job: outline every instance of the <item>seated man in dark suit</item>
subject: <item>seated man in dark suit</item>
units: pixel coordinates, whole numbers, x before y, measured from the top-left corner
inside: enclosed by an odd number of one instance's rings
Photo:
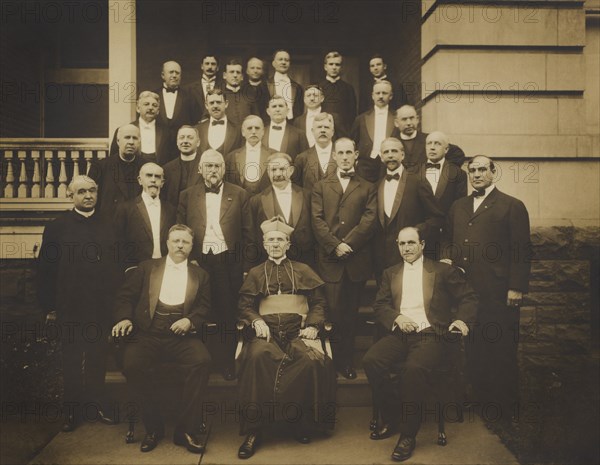
[[[416,444],[416,438],[424,411],[425,394],[431,387],[430,371],[444,364],[446,353],[458,349],[458,338],[447,333],[457,329],[465,337],[469,331],[467,324],[474,321],[478,302],[477,297],[458,269],[443,263],[432,261],[423,257],[424,244],[416,228],[408,227],[401,230],[398,236],[398,246],[404,262],[389,268],[384,272],[381,286],[377,294],[374,309],[377,323],[391,333],[381,339],[369,349],[363,360],[363,364],[382,417],[382,423],[377,430],[371,433],[371,440],[385,439],[393,434],[400,417],[402,420],[401,435],[391,456],[394,461],[403,461],[411,457]],[[398,411],[390,376],[390,369],[399,362],[404,362],[401,372],[399,392],[402,398],[402,412]],[[415,409],[408,414],[408,408]],[[456,315],[451,311],[456,307]]]
[[[239,305],[240,319],[254,330],[244,345],[240,357],[239,382],[239,398],[243,413],[240,424],[240,432],[247,435],[238,452],[238,458],[247,459],[253,455],[260,441],[263,427],[274,421],[290,419],[286,414],[287,408],[291,403],[299,410],[294,432],[296,440],[303,444],[310,442],[312,431],[318,428],[331,429],[336,421],[334,408],[336,387],[335,373],[331,359],[323,350],[320,341],[314,341],[326,320],[326,302],[323,292],[324,283],[310,267],[302,263],[290,260],[286,257],[293,229],[276,217],[262,223],[263,243],[268,255],[268,260],[250,270],[240,290]]]
[[[167,254],[166,242],[169,229],[175,223],[176,213],[176,207],[165,201],[161,201],[159,196],[164,180],[164,173],[162,168],[154,163],[146,163],[141,167],[138,180],[142,188],[142,194],[118,206],[114,221],[121,259],[125,268],[137,265],[139,262],[154,258],[159,258]]]
[[[186,373],[182,396],[182,410],[175,429],[174,444],[185,446],[192,453],[202,453],[206,448],[199,435],[205,428],[202,419],[202,395],[208,382],[210,358],[208,351],[196,334],[207,321],[210,310],[210,286],[208,273],[187,261],[193,245],[193,231],[185,225],[177,224],[170,228],[167,242],[168,256],[143,262],[129,274],[116,299],[115,314],[115,324],[111,332],[114,337],[128,336],[135,330],[135,339],[125,344],[123,370],[132,391],[140,401],[146,434],[141,444],[141,452],[152,451],[164,435],[164,425],[158,409],[161,401],[156,392],[153,381],[157,375],[154,370],[158,361],[164,359],[176,361]]]

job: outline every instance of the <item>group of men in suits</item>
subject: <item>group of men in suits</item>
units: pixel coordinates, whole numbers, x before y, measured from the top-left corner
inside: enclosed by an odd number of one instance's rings
[[[237,297],[246,272],[265,259],[260,224],[276,216],[294,228],[289,239],[289,257],[314,268],[320,277],[329,318],[334,324],[332,339],[334,365],[347,379],[355,379],[353,348],[358,309],[365,282],[375,275],[379,288],[375,309],[377,319],[390,335],[372,347],[365,360],[365,368],[376,393],[386,392],[391,362],[406,358],[406,383],[419,387],[426,369],[436,366],[441,346],[421,345],[422,336],[456,329],[467,336],[470,324],[481,340],[467,350],[470,381],[479,397],[500,402],[505,409],[517,400],[516,342],[518,331],[518,308],[527,289],[530,251],[528,214],[522,203],[494,187],[495,162],[480,155],[468,161],[467,172],[475,193],[467,198],[467,174],[461,168],[466,155],[441,132],[422,133],[414,106],[392,104],[401,90],[385,79],[385,65],[380,56],[370,61],[374,81],[371,95],[372,107],[354,118],[355,97],[352,88],[339,78],[343,58],[336,51],[325,55],[326,80],[319,86],[302,88],[289,77],[290,55],[280,49],[273,57],[274,77],[265,81],[260,59],[248,61],[248,82],[241,84],[241,63],[228,62],[221,83],[216,56],[202,58],[203,79],[186,90],[181,87],[181,69],[175,61],[163,64],[163,86],[158,92],[142,92],[138,101],[139,119],[116,130],[109,158],[93,163],[88,176],[75,179],[69,190],[75,205],[70,221],[103,225],[117,252],[97,258],[108,270],[133,268],[118,296],[115,335],[128,335],[137,320],[150,352],[164,350],[194,370],[193,383],[205,383],[210,356],[203,348],[175,344],[173,335],[190,334],[209,319],[217,323],[221,337],[212,357],[226,381],[235,379],[234,364],[235,323],[238,313]],[[145,418],[147,431],[142,450],[153,450],[163,433],[145,382],[149,368],[136,353],[127,360],[125,371],[132,384],[143,390],[142,399],[149,413]],[[186,383],[188,406],[175,439],[194,453],[204,449],[198,437],[203,425],[190,420],[202,391]],[[42,285],[44,307],[70,316],[72,301],[55,290],[60,284],[55,278]],[[419,422],[415,421],[402,430],[393,458],[403,461],[412,454]],[[58,221],[47,228],[42,251],[64,242],[68,227]],[[41,277],[54,272],[59,279],[86,285],[87,266],[81,276],[67,276],[59,263],[43,262]],[[188,295],[189,287],[167,284],[187,274],[203,297]],[[500,344],[485,339],[482,326],[499,325],[502,335]],[[66,398],[79,389],[70,370],[65,370]],[[386,418],[371,438],[380,439],[390,434],[392,419]],[[64,354],[71,364],[90,348],[80,345]],[[238,101],[249,95],[265,104],[266,126],[257,104]],[[103,296],[118,285],[107,279],[93,293]],[[411,401],[420,402],[420,388],[406,389]],[[81,230],[81,240],[95,236],[92,225]],[[75,419],[68,416],[64,430],[72,430]],[[101,398],[101,381],[97,381],[93,396]],[[105,323],[107,316],[91,310],[91,315]],[[503,372],[501,384],[489,367]],[[188,257],[200,266],[190,272]],[[459,309],[458,316],[448,313],[452,305]],[[177,152],[168,152],[167,144],[176,145]],[[99,379],[102,364],[91,377]],[[437,263],[442,258],[456,267]],[[157,276],[171,276],[161,283]],[[410,334],[408,342],[397,341]]]

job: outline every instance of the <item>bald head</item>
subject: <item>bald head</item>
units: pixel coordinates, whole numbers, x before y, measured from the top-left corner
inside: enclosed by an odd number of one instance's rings
[[[180,65],[174,61],[168,61],[163,64],[161,73],[161,77],[166,87],[170,89],[177,89],[181,82],[181,74],[182,74]]]
[[[448,151],[449,145],[449,141],[447,136],[443,132],[439,131],[434,131],[427,136],[426,141],[426,155],[428,160],[433,163],[437,163],[445,157]]]
[[[138,127],[132,124],[127,124],[119,128],[117,132],[117,144],[119,148],[119,155],[123,160],[128,161],[133,160],[140,150],[141,140],[140,131]]]

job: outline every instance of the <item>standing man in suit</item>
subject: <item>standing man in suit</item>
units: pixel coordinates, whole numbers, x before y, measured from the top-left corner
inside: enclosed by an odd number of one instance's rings
[[[332,138],[335,131],[334,119],[329,113],[320,113],[313,118],[311,131],[316,142],[314,146],[298,155],[294,162],[295,167],[293,180],[307,191],[311,192],[315,183],[321,179],[335,172],[337,166],[333,158],[333,145]]]
[[[370,437],[374,440],[384,439],[391,436],[397,426],[398,418],[403,419],[400,428],[401,434],[392,454],[392,460],[405,461],[412,455],[424,410],[425,394],[433,387],[430,371],[447,363],[448,354],[459,350],[458,339],[448,332],[455,330],[467,337],[469,330],[468,324],[474,321],[477,310],[477,297],[458,269],[423,257],[424,242],[417,228],[407,227],[400,231],[397,240],[403,262],[385,270],[374,306],[376,320],[388,334],[371,347],[363,359],[366,374],[373,391],[373,398],[379,409],[382,421],[378,429],[372,432]],[[399,362],[404,362],[400,377],[399,391],[403,407],[402,414],[398,412],[389,370]]]
[[[108,349],[108,333],[110,326],[113,297],[118,285],[119,268],[114,247],[114,235],[111,225],[99,217],[96,207],[98,187],[95,181],[87,176],[80,175],[74,177],[68,187],[68,195],[73,203],[73,209],[63,213],[45,227],[38,259],[38,299],[48,321],[55,321],[60,328],[64,385],[63,400],[63,420],[62,431],[71,433],[84,418],[84,413],[94,411],[88,408],[92,401],[97,409],[97,418],[104,423],[114,423],[107,409],[104,384]],[[85,357],[85,363],[82,377],[82,363]]]
[[[528,289],[532,253],[531,249],[529,215],[523,202],[498,190],[494,184],[495,164],[489,157],[479,155],[468,161],[468,176],[474,191],[471,196],[461,198],[454,202],[449,212],[448,233],[451,240],[450,246],[443,249],[443,256],[465,270],[469,282],[479,295],[480,301],[476,332],[473,343],[466,346],[468,370],[477,400],[498,402],[502,408],[502,419],[509,419],[518,400],[518,373],[517,356],[520,306]]]
[[[270,99],[267,110],[267,113],[270,118],[270,123],[265,129],[263,137],[263,144],[276,151],[286,153],[294,159],[299,154],[308,148],[304,134],[293,125],[287,123],[286,116],[288,109],[286,101],[283,97],[276,96]]]
[[[275,71],[273,77],[268,80],[267,83],[270,97],[279,96],[283,97],[287,104],[287,119],[291,120],[302,114],[304,110],[303,95],[303,89],[298,83],[289,78],[288,73],[291,61],[289,53],[284,50],[277,50],[273,56],[272,65]]]
[[[347,128],[351,126],[357,115],[356,110],[357,105],[355,92],[352,85],[341,79],[342,62],[343,58],[339,52],[333,51],[326,54],[324,61],[324,67],[326,74],[325,79],[319,83],[324,95],[323,111],[340,115],[342,125]]]
[[[392,87],[392,91],[395,96],[394,100],[391,103],[392,110],[394,111],[399,107],[408,103],[408,99],[404,87],[401,83],[394,82],[387,74],[387,65],[381,55],[375,54],[369,59],[369,69],[370,75],[362,92],[361,90],[359,111],[362,112],[366,111],[372,106],[371,94],[372,86],[379,82],[386,81],[391,83]]]
[[[267,172],[272,185],[250,199],[250,206],[255,227],[255,238],[260,238],[262,233],[260,226],[263,222],[277,216],[283,218],[288,225],[295,228],[290,237],[291,246],[288,252],[289,256],[295,260],[305,263],[313,267],[315,263],[314,256],[314,238],[311,227],[310,204],[310,192],[305,190],[291,182],[291,178],[294,171],[294,167],[290,156],[284,153],[274,153],[267,158]]]
[[[212,307],[214,311],[214,316],[219,325],[220,343],[213,356],[225,380],[235,380],[234,367],[234,357],[236,338],[236,317],[237,299],[244,270],[250,268],[250,262],[257,254],[252,255],[249,245],[253,243],[252,230],[252,220],[248,206],[249,196],[247,192],[238,186],[223,181],[225,170],[225,163],[221,154],[214,150],[210,149],[202,154],[199,167],[204,181],[182,192],[177,215],[178,222],[189,225],[194,232],[194,244],[191,256],[211,275]]]
[[[438,207],[446,217],[454,201],[467,195],[467,174],[454,163],[447,162],[445,158],[449,148],[449,139],[444,133],[436,131],[427,135],[426,142],[426,148],[427,162],[421,165],[418,174],[420,179],[430,185]],[[442,241],[444,224],[443,228],[430,231],[429,245],[426,241],[425,256],[434,259],[440,259],[439,245]]]
[[[226,164],[227,168],[225,177],[227,181],[242,187],[251,195],[257,194],[269,186],[270,184],[266,169],[267,159],[270,154],[275,153],[275,151],[263,145],[262,142],[264,134],[264,126],[260,117],[253,115],[249,115],[244,121],[242,125],[242,135],[246,142],[242,147],[228,154],[226,160]]]
[[[229,119],[227,115],[227,110],[229,106],[229,102],[225,93],[220,89],[216,88],[208,91],[207,97],[205,103],[209,118],[202,121],[196,126],[200,139],[200,152],[202,153],[210,148],[221,153],[227,153],[241,146],[240,127]]]
[[[316,142],[312,131],[314,118],[322,112],[322,104],[324,100],[324,95],[322,89],[317,85],[313,84],[305,87],[304,98],[305,108],[305,112],[300,116],[294,120],[294,124],[306,137],[308,143],[308,147],[312,148]],[[330,113],[333,118],[334,124],[334,133],[333,140],[342,137],[347,137],[347,130],[350,126],[342,125],[340,117],[335,113]]]
[[[326,283],[325,290],[332,321],[335,325],[337,336],[333,341],[334,361],[339,372],[348,379],[356,379],[356,373],[352,362],[357,311],[365,282],[372,275],[372,262],[369,244],[376,226],[377,203],[375,186],[356,174],[354,168],[358,155],[353,140],[342,138],[336,141],[334,151],[334,159],[337,165],[336,172],[316,183],[313,189],[311,204],[313,230],[317,241],[317,270]]]
[[[378,182],[383,168],[381,163],[380,149],[382,141],[391,135],[394,127],[394,117],[389,104],[393,97],[392,86],[388,81],[380,81],[373,86],[372,99],[374,106],[369,110],[359,115],[354,122],[351,132],[353,140],[357,143],[359,155],[357,170],[360,176],[371,182]]]
[[[176,208],[178,207],[180,193],[187,188],[197,184],[201,181],[200,174],[198,170],[198,163],[199,159],[198,150],[200,143],[197,128],[187,125],[183,125],[179,130],[177,136],[177,143],[180,155],[177,159],[171,161],[164,166],[164,176],[165,180],[161,197]]]
[[[243,95],[250,96],[254,96],[256,105],[259,111],[258,115],[265,121],[267,120],[267,115],[266,110],[270,97],[267,82],[264,78],[264,61],[256,57],[252,57],[247,61],[246,73],[247,79],[242,84],[242,89]]]
[[[419,119],[415,107],[409,105],[405,105],[397,109],[394,121],[395,128],[391,137],[397,137],[402,141],[405,151],[405,160],[404,164],[413,172],[418,171],[419,166],[427,161],[426,150],[426,139],[429,134],[418,131]],[[448,152],[445,157],[447,161],[452,162],[460,168],[465,160],[465,154],[457,145],[449,144]]]
[[[205,103],[209,91],[218,88],[222,88],[222,83],[221,79],[218,75],[219,67],[218,57],[210,52],[201,57],[201,68],[202,74],[201,79],[194,82],[189,86],[189,90],[199,111],[199,119],[190,124],[196,124],[198,120],[203,119],[208,115]]]
[[[113,337],[125,337],[134,332],[136,338],[125,345],[123,370],[130,388],[140,400],[146,434],[141,444],[141,452],[152,451],[164,435],[164,424],[158,408],[164,399],[155,391],[156,364],[163,358],[175,361],[186,374],[182,392],[182,408],[175,430],[173,442],[186,447],[192,453],[202,453],[206,449],[200,435],[205,429],[202,419],[202,397],[209,378],[210,354],[196,333],[202,331],[202,325],[209,321],[210,303],[209,275],[202,269],[188,261],[193,241],[193,231],[185,225],[177,224],[169,228],[167,244],[168,253],[166,257],[144,261],[128,275],[116,298],[115,321],[112,331]]]
[[[164,175],[163,168],[154,163],[146,163],[141,167],[138,179],[139,183],[142,187],[142,194],[118,206],[114,221],[116,234],[123,260],[122,261],[125,268],[136,266],[139,262],[153,258],[159,258],[167,254],[166,242],[169,229],[175,222],[176,212],[176,207],[165,201],[160,201],[160,192],[164,182]]]
[[[416,175],[408,171],[402,164],[404,153],[402,144],[397,138],[387,138],[382,142],[381,149],[383,161],[386,167],[385,177],[379,182],[377,193],[378,226],[373,243],[376,266],[376,278],[380,283],[383,270],[400,262],[401,258],[396,242],[400,230],[408,226],[412,226],[418,228],[422,237],[426,238],[436,234],[444,224],[444,216],[437,206],[430,187]]]
[[[229,120],[239,127],[245,118],[250,114],[259,115],[259,111],[257,103],[257,97],[255,94],[256,89],[253,87],[242,89],[243,73],[242,63],[237,60],[231,60],[225,64],[225,69],[223,73],[224,83],[222,90],[228,103],[226,111]]]
[[[169,136],[168,131],[157,118],[160,106],[160,98],[158,94],[150,91],[142,91],[139,96],[135,109],[140,117],[130,123],[140,128],[141,142],[141,156],[145,161],[149,161],[157,163],[162,166],[172,159],[174,151],[169,144]],[[111,155],[118,153],[117,134],[118,128],[114,134],[111,144],[110,151]]]
[[[163,126],[167,128],[169,132],[169,149],[176,153],[176,133],[180,126],[188,124],[191,125],[196,123],[200,118],[200,107],[198,107],[191,93],[187,90],[181,87],[181,81],[182,71],[180,65],[174,61],[168,61],[163,64],[161,76],[163,83],[161,88],[155,92],[161,97],[158,118]]]
[[[118,153],[101,160],[96,160],[92,163],[88,175],[99,185],[98,203],[97,208],[100,214],[104,217],[112,220],[117,206],[122,203],[137,196],[142,191],[137,179],[139,171],[144,162],[139,153],[140,147],[140,129],[132,123],[118,128],[117,136]]]

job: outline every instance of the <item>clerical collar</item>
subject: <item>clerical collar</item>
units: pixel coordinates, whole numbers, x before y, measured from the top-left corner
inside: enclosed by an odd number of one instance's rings
[[[253,86],[258,86],[262,84],[262,80],[256,81],[249,80],[248,83]]]
[[[274,74],[274,81],[290,81],[290,79],[287,74],[283,74],[277,71]]]
[[[127,163],[131,163],[135,160],[136,156],[136,155],[133,156],[131,160],[128,160],[124,158],[123,157],[119,152],[119,157],[123,162]]]
[[[401,132],[400,134],[400,138],[403,140],[412,140],[416,138],[418,133],[418,131],[414,131],[412,135],[410,136],[408,136]]]
[[[180,153],[180,159],[183,161],[191,161],[195,160],[197,153],[195,153],[191,155],[185,155]]]
[[[281,265],[282,262],[287,259],[287,257],[285,253],[281,258],[277,259],[271,258],[273,257],[269,257],[269,260],[273,262],[278,265]]]
[[[75,207],[74,206],[74,211],[80,215],[86,218],[88,218],[92,216],[94,214],[95,210],[96,209],[91,209],[93,210],[88,212],[80,210]]]
[[[374,79],[376,82],[380,82],[386,80],[387,80],[387,74],[384,75],[380,77],[374,77]]]
[[[171,267],[178,269],[183,269],[187,268],[187,264],[188,260],[187,258],[181,262],[179,263],[175,263],[168,254],[166,257],[166,266]]]
[[[333,78],[328,75],[327,74],[326,78],[329,82],[334,83],[341,79],[341,76],[336,76],[338,77]]]
[[[236,93],[240,90],[240,86],[235,87],[228,84],[227,83],[226,88],[229,90],[235,93]]]

